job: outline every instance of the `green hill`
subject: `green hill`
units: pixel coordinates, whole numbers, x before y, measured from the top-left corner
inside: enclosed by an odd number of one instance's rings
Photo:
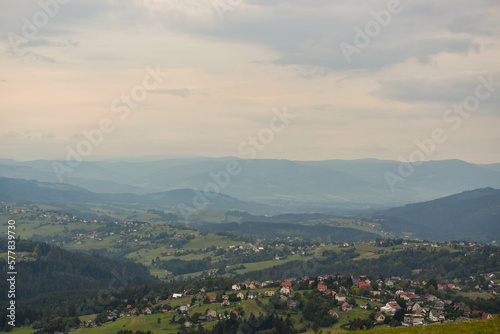
[[[455,334],[490,334],[488,333],[496,334],[500,332],[500,317],[497,316],[493,319],[482,321],[477,321],[460,323],[431,325],[419,327],[401,328],[393,328],[377,330],[372,331],[373,334],[414,334],[418,333],[429,334],[448,334],[446,333]]]
[[[383,215],[391,217],[384,223],[387,228],[397,228],[403,231],[414,232],[417,237],[435,240],[463,240],[461,239],[489,242],[500,239],[500,231],[497,226],[500,219],[500,190],[489,188],[482,188],[426,202],[411,204],[383,211]]]
[[[31,254],[17,259],[16,267],[17,275],[17,292],[16,299],[28,299],[46,293],[73,290],[106,288],[112,280],[117,281],[117,277],[126,273],[127,285],[151,283],[156,280],[149,275],[148,270],[141,265],[131,261],[119,262],[100,256],[67,251],[57,246],[51,246],[45,243],[21,240],[16,243],[16,252]],[[7,272],[7,262],[3,258],[0,262],[0,268],[1,272]],[[8,291],[7,280],[0,280],[0,287],[1,291]],[[7,249],[6,239],[0,239],[0,248]],[[1,294],[0,301],[6,300],[7,294]]]

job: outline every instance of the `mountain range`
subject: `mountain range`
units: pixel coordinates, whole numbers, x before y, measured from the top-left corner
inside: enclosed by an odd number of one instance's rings
[[[80,187],[65,184],[46,182],[39,182],[35,180],[29,180],[0,177],[0,202],[12,203],[22,201],[28,201],[39,204],[76,208],[82,210],[93,208],[98,209],[108,209],[114,211],[125,211],[145,209],[151,208],[189,213],[197,209],[237,210],[261,213],[277,211],[275,208],[263,204],[246,201],[241,201],[228,195],[220,194],[203,193],[190,189],[180,189],[143,195],[128,193],[115,194],[95,193]]]
[[[412,174],[403,178],[391,189],[386,179],[388,174],[399,176],[398,169],[402,163],[395,161],[369,159],[353,160],[297,161],[268,159],[256,160],[245,160],[231,157],[215,158],[172,159],[144,162],[124,162],[84,161],[67,173],[60,175],[54,171],[54,164],[66,165],[65,161],[42,160],[22,162],[0,158],[0,176],[11,178],[33,179],[42,182],[59,182],[62,178],[63,184],[81,187],[93,192],[111,194],[127,193],[141,195],[184,189],[206,189],[237,198],[242,201],[251,201],[270,206],[284,208],[284,212],[331,211],[349,208],[385,208],[434,199],[473,189],[488,187],[500,188],[500,164],[478,165],[459,160],[448,160],[424,162],[415,167]],[[238,173],[228,174],[228,163],[236,164]]]
[[[500,189],[484,188],[465,192],[426,202],[410,204],[400,207],[384,210],[380,214],[385,217],[383,225],[389,230],[396,230],[411,232],[416,236],[422,239],[437,240],[472,240],[490,242],[500,239]]]
[[[180,212],[190,221],[189,214],[196,209],[236,210],[260,214],[263,216],[257,216],[241,213],[241,221],[281,224],[300,223],[304,221],[327,219],[334,216],[315,214],[295,214],[277,215],[281,212],[285,212],[287,208],[242,200],[223,194],[198,192],[192,189],[180,189],[163,192],[141,195],[126,193],[121,194],[97,193],[75,186],[58,183],[39,182],[35,180],[29,180],[0,177],[0,202],[11,203],[21,201],[30,201],[35,203],[74,208],[82,210],[91,209],[122,211],[157,209]],[[472,240],[489,242],[500,239],[500,190],[491,188],[481,188],[429,201],[416,203],[377,211],[358,211],[358,217],[366,216],[380,221],[384,230],[396,234],[407,232],[421,239],[440,240]],[[196,203],[201,203],[198,207]]]

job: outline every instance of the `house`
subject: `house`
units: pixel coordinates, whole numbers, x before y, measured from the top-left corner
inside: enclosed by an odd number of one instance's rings
[[[361,309],[365,309],[365,310],[369,308],[369,303],[365,302],[361,304],[360,307]]]
[[[267,290],[266,292],[265,290],[265,296],[267,297],[271,297],[275,295],[275,291],[271,290]]]
[[[152,308],[150,307],[146,307],[143,311],[144,314],[151,315],[153,312]]]
[[[471,314],[471,310],[469,306],[467,305],[460,305],[455,308],[461,311],[463,311],[464,315],[467,316]]]
[[[284,286],[280,289],[280,294],[285,295],[289,295],[292,291],[292,289],[290,287]]]
[[[485,277],[487,280],[491,280],[496,278],[496,275],[493,273],[489,274],[486,274]]]
[[[381,311],[387,313],[391,314],[395,314],[397,310],[401,309],[401,308],[398,303],[394,302],[389,302],[384,306],[380,308]]]
[[[181,293],[173,293],[172,296],[173,299],[177,299],[183,297],[183,294]]]
[[[420,304],[416,302],[409,302],[407,306],[407,311],[414,313],[422,309]]]
[[[410,293],[404,292],[400,294],[400,297],[406,300],[407,301],[412,300],[420,296],[417,295],[412,293]]]
[[[191,328],[193,324],[191,323],[193,322],[187,321],[184,323],[184,327],[187,328]]]
[[[473,313],[472,314],[473,318],[477,318],[481,317],[482,313],[481,311],[475,310],[471,312]]]
[[[381,292],[379,291],[369,291],[370,295],[376,297],[381,295]]]
[[[217,302],[217,300],[215,296],[210,296],[208,297],[210,302],[213,303]]]
[[[346,295],[344,294],[339,294],[335,295],[336,300],[340,302],[344,302],[346,299]]]
[[[412,326],[424,325],[424,317],[423,315],[409,314],[405,314],[404,317],[404,324]]]
[[[292,282],[288,282],[286,281],[281,283],[282,287],[287,287],[291,288],[292,286]]]
[[[328,288],[327,287],[326,285],[322,284],[318,284],[317,289],[321,291],[322,292],[326,292]]]
[[[437,299],[437,297],[433,295],[429,295],[431,294],[425,296],[425,297],[427,301],[436,301]]]
[[[415,315],[417,314],[413,315],[413,326],[417,326],[425,324],[424,323],[424,315]]]
[[[353,309],[353,306],[346,302],[344,302],[341,307],[343,312],[344,310],[345,312],[350,311]]]
[[[482,316],[483,319],[492,319],[493,317],[493,315],[488,313],[483,313]]]
[[[222,299],[224,300],[228,300],[229,298],[229,296],[227,295],[222,295]]]
[[[384,322],[385,320],[385,316],[382,312],[378,312],[375,314],[375,318],[374,318],[376,322],[381,323],[379,322]]]
[[[367,291],[371,291],[373,290],[372,286],[368,283],[366,282],[360,281],[358,286],[363,289]]]
[[[173,310],[173,308],[168,304],[166,304],[162,306],[162,312],[169,312]]]
[[[261,287],[261,283],[257,281],[252,281],[250,285],[251,290],[252,289],[259,288]]]
[[[232,290],[235,291],[239,291],[241,290],[241,286],[239,284],[236,284],[232,285]]]
[[[433,322],[436,322],[445,320],[445,318],[443,312],[439,310],[431,310],[429,314],[429,320]]]
[[[217,316],[217,311],[214,309],[209,309],[206,313],[207,319],[208,321],[208,317],[216,318]]]
[[[238,299],[239,297],[240,299],[241,300],[245,300],[245,295],[241,292],[240,292],[236,295]]]
[[[248,299],[253,299],[257,298],[258,294],[257,292],[251,291],[249,293],[248,291],[247,298]]]
[[[260,286],[264,287],[275,283],[275,282],[271,280],[266,280],[268,281],[262,282],[262,285]]]
[[[288,299],[287,302],[287,307],[292,310],[296,308],[298,303],[296,300],[292,299]]]
[[[179,306],[180,313],[181,312],[183,313],[188,311],[189,310],[189,306],[185,303],[183,303],[183,304]]]
[[[223,299],[222,303],[220,304],[223,306],[229,306],[230,304],[229,300],[227,299]]]
[[[443,309],[445,305],[443,301],[439,300],[437,300],[436,302],[435,300],[434,307],[437,309]]]
[[[329,315],[335,319],[338,319],[340,315],[339,314],[337,311],[333,310],[329,310],[328,313]]]

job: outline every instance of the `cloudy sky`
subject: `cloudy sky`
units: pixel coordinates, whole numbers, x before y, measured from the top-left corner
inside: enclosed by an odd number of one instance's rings
[[[302,160],[377,158],[394,160],[419,158],[417,141],[425,141],[431,149],[425,160],[460,159],[477,163],[500,163],[500,83],[500,2],[496,0],[388,0],[384,1],[268,0],[60,0],[22,1],[0,1],[0,157],[20,160],[63,159],[69,149],[85,152],[87,159],[183,156],[238,156],[246,159],[251,137],[256,137],[257,157]],[[284,127],[275,115],[285,110],[291,116]],[[96,132],[104,123],[106,131],[101,137]],[[94,134],[92,144],[85,132]],[[432,138],[437,130],[439,140]]]

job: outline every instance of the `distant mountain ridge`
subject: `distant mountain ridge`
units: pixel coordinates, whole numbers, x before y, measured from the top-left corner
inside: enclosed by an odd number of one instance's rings
[[[287,211],[284,207],[267,205],[238,199],[224,194],[206,193],[190,189],[180,189],[142,195],[128,193],[118,194],[103,194],[95,193],[79,187],[58,183],[48,183],[32,180],[16,179],[0,177],[0,201],[6,202],[31,201],[40,204],[71,207],[78,209],[98,208],[119,211],[158,209],[188,213],[198,209],[236,210],[260,214],[277,214]],[[500,239],[500,190],[491,188],[481,188],[425,202],[421,202],[379,211],[375,217],[382,218],[383,229],[390,232],[409,232],[421,239],[441,240],[464,239],[489,242]],[[305,210],[303,214],[276,215],[272,217],[258,216],[242,213],[242,221],[248,221],[268,223],[294,223],[302,221],[304,217],[314,217],[319,220],[329,217],[318,214],[309,214]],[[292,212],[298,212],[298,207]]]
[[[500,188],[500,164],[478,165],[457,160],[429,161],[415,167],[414,173],[396,186],[393,193],[385,180],[385,172],[397,173],[400,162],[374,159],[347,160],[303,161],[264,159],[250,161],[231,157],[220,158],[195,158],[173,159],[145,162],[114,162],[84,161],[70,173],[64,175],[63,181],[68,184],[81,187],[96,193],[130,193],[141,195],[180,189],[203,189],[207,184],[215,182],[210,175],[224,173],[228,162],[233,161],[241,167],[241,173],[232,177],[227,186],[220,192],[244,201],[253,201],[286,208],[316,211],[345,206],[364,207],[388,207],[429,200],[473,189],[488,187]],[[34,179],[43,182],[59,182],[52,166],[55,161],[43,160],[20,162],[0,158],[0,176],[12,178]]]
[[[65,205],[80,208],[91,207],[95,205],[106,205],[116,207],[125,206],[129,208],[155,208],[178,211],[184,208],[184,212],[188,213],[198,209],[240,210],[259,213],[277,211],[273,207],[257,203],[242,201],[230,196],[223,194],[202,193],[191,189],[180,189],[144,195],[138,195],[129,193],[117,194],[98,194],[80,187],[59,183],[39,182],[35,180],[28,180],[0,177],[0,201],[6,202],[31,201],[36,203],[60,206]]]
[[[489,242],[500,240],[500,189],[484,188],[464,192],[435,200],[407,205],[382,211],[383,216],[389,217],[384,224],[392,229],[397,228],[402,231],[409,231],[414,233],[418,238],[436,240],[472,240]]]

